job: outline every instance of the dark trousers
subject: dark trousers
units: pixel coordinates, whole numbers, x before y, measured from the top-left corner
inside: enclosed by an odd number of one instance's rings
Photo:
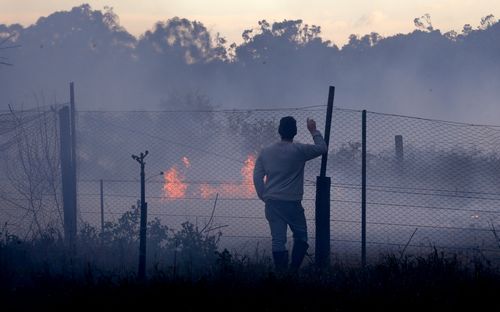
[[[294,241],[297,242],[297,241],[307,243],[307,226],[303,208],[300,201],[267,200],[265,204],[265,215],[269,223],[272,239],[272,251],[277,252],[286,251],[287,233],[287,227],[289,226],[293,234]]]

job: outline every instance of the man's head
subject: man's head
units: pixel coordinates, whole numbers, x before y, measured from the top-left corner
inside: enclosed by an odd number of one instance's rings
[[[278,131],[280,135],[282,140],[293,140],[294,137],[297,133],[297,128],[296,121],[293,117],[289,116],[288,116],[281,118]]]

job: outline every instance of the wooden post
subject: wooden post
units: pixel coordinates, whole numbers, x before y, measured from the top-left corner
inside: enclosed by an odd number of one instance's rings
[[[366,135],[367,113],[365,109],[362,112],[362,176],[361,211],[361,261],[363,269],[366,265],[366,170],[366,147],[367,149],[366,142]]]
[[[395,138],[395,151],[396,159],[398,163],[402,163],[404,158],[403,147],[403,136],[401,135],[396,135]]]
[[[75,103],[74,84],[72,81],[70,84],[70,117],[71,135],[70,133],[71,141],[70,147],[71,149],[71,178],[72,206],[74,210],[75,234],[76,236],[77,226],[76,218],[77,210],[77,165],[76,142],[76,133],[75,110]]]
[[[335,92],[335,87],[330,85],[329,92],[327,106],[327,113],[326,117],[325,128],[324,139],[327,145],[328,147],[329,145],[329,141],[331,129],[331,123],[333,107],[334,98]],[[325,177],[326,175],[326,171],[328,156],[328,152],[322,155],[321,163],[320,176]]]
[[[75,139],[76,135],[75,116],[75,101],[74,88],[74,84],[72,81],[70,84],[70,102],[71,122],[71,130],[72,140],[71,145],[72,157],[72,161],[76,162],[76,144]]]
[[[317,178],[316,183],[316,198],[315,221],[316,229],[315,252],[315,262],[318,267],[323,267],[329,264],[330,254],[330,196],[331,178],[326,176],[326,171],[328,154],[328,150],[322,157],[320,174]],[[325,141],[328,147],[330,134],[335,87],[330,86],[329,91],[327,111],[325,126]]]
[[[62,184],[63,202],[64,224],[64,233],[65,241],[68,247],[73,248],[74,246],[76,235],[76,210],[74,198],[74,192],[72,176],[71,157],[71,138],[70,115],[69,108],[66,106],[59,110],[60,136],[60,152],[61,166]]]
[[[101,233],[105,232],[104,231],[104,200],[103,185],[103,181],[101,178],[100,183],[100,202],[101,220]]]

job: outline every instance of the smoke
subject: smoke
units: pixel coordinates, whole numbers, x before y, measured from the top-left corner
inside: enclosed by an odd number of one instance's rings
[[[500,33],[500,23],[491,15],[485,16],[477,27],[465,24],[463,30],[442,33],[432,25],[431,17],[427,14],[415,19],[416,30],[407,34],[399,34],[385,38],[375,32],[361,36],[352,35],[348,43],[341,48],[321,37],[321,26],[303,24],[302,20],[287,20],[271,23],[264,20],[242,33],[244,41],[238,45],[227,42],[222,35],[212,33],[200,22],[176,17],[157,23],[138,38],[131,35],[120,25],[118,16],[109,8],[102,11],[94,10],[88,5],[82,5],[69,11],[56,12],[27,27],[0,24],[0,39],[9,37],[7,44],[21,46],[16,49],[0,50],[0,55],[14,65],[0,67],[0,109],[6,109],[8,104],[28,106],[33,94],[43,93],[46,97],[59,102],[67,102],[67,82],[74,81],[77,87],[77,105],[80,110],[145,110],[179,108],[193,109],[191,101],[180,99],[195,94],[216,108],[292,107],[325,104],[328,85],[337,86],[336,104],[342,107],[361,108],[378,111],[481,123],[496,123],[500,93],[500,43],[497,39]]]

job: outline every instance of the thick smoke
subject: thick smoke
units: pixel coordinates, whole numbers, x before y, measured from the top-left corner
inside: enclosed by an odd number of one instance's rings
[[[384,38],[375,33],[360,36],[352,35],[348,43],[341,48],[322,38],[320,26],[308,26],[298,19],[272,23],[261,20],[256,27],[243,32],[243,42],[239,45],[231,44],[218,34],[213,34],[200,22],[175,17],[158,23],[138,38],[131,35],[119,24],[118,16],[109,9],[104,11],[94,10],[87,4],[68,11],[56,12],[28,27],[0,24],[0,39],[12,36],[6,43],[20,48],[0,50],[1,56],[14,66],[0,66],[0,109],[6,109],[9,104],[29,106],[33,95],[42,93],[49,99],[65,103],[68,97],[68,81],[75,81],[77,88],[78,106],[80,110],[99,109],[110,110],[192,108],[185,107],[189,101],[175,101],[186,95],[197,94],[208,98],[211,106],[222,108],[288,107],[325,104],[329,84],[337,87],[336,105],[344,107],[482,123],[496,123],[498,112],[497,104],[500,97],[500,49],[500,23],[491,16],[484,17],[477,28],[466,24],[460,32],[442,33],[433,27],[429,15],[415,19],[416,31]]]

